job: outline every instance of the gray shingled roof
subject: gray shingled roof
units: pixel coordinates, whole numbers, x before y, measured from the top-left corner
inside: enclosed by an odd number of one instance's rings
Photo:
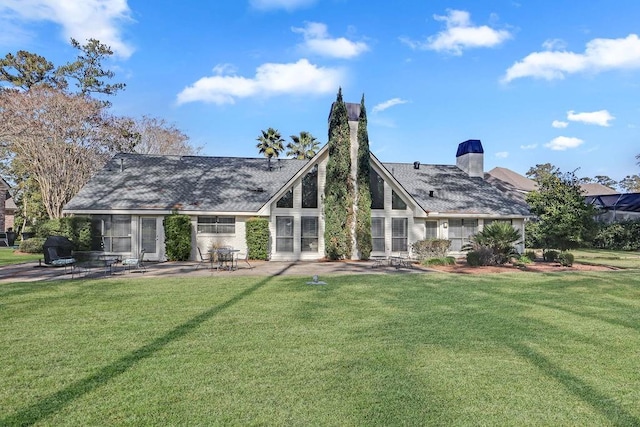
[[[504,194],[481,178],[472,178],[456,166],[444,165],[420,165],[419,169],[415,169],[413,164],[399,163],[382,163],[385,167],[408,193],[412,195],[425,211],[452,214],[485,214],[525,216],[530,215],[527,205],[509,198]],[[428,196],[433,190],[433,197]]]
[[[268,170],[267,158],[251,158],[141,155],[135,154],[118,154],[82,188],[80,192],[65,206],[65,211],[110,210],[122,209],[131,210],[169,210],[174,209],[225,212],[256,212],[308,162],[303,160],[283,159],[279,161],[272,158],[272,171]]]

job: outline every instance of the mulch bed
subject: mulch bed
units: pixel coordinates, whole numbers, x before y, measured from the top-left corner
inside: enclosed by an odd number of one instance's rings
[[[570,267],[565,267],[553,262],[535,262],[527,265],[521,268],[515,266],[511,264],[507,264],[498,266],[482,266],[474,267],[467,265],[465,261],[458,261],[455,265],[445,266],[431,266],[430,268],[440,271],[446,272],[466,274],[506,273],[519,272],[558,272],[601,271],[607,271],[616,270],[616,268],[605,266],[581,264],[576,263]]]

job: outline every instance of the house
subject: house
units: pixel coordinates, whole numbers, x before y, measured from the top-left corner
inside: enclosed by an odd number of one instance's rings
[[[630,220],[635,220],[640,219],[640,193],[628,193],[624,194],[614,194],[592,195],[586,197],[586,202],[596,207],[598,213],[596,217],[598,221],[609,223]]]
[[[13,227],[14,219],[15,212],[17,208],[14,202],[9,193],[10,186],[4,179],[0,178],[0,231],[5,231],[9,228]]]
[[[192,259],[197,259],[197,248],[205,251],[215,244],[245,249],[245,224],[250,217],[268,218],[271,238],[269,251],[271,260],[316,260],[324,257],[323,195],[329,150],[326,144],[311,160],[280,159],[269,162],[264,158],[256,158],[117,154],[99,171],[63,209],[66,215],[88,215],[92,216],[97,249],[118,253],[135,253],[144,248],[149,260],[165,260],[162,219],[172,212],[190,215],[193,229]],[[373,256],[409,251],[411,243],[427,238],[440,238],[452,240],[452,253],[458,253],[470,237],[492,221],[508,221],[524,233],[524,221],[530,215],[526,204],[512,200],[483,179],[484,151],[480,140],[469,140],[458,145],[455,165],[429,165],[418,161],[411,163],[384,163],[371,153],[371,175]],[[347,104],[350,129],[352,173],[355,177],[359,104]]]

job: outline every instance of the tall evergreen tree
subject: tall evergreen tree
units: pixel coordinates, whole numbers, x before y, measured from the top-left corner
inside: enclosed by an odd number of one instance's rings
[[[336,100],[332,107],[329,122],[328,148],[329,156],[326,173],[325,196],[325,254],[330,259],[339,259],[350,258],[352,249],[351,227],[353,215],[353,195],[354,187],[351,172],[350,145],[350,133],[347,109],[342,97],[340,88]]]
[[[358,156],[357,177],[356,181],[357,185],[356,203],[357,207],[356,216],[356,243],[361,259],[369,259],[372,249],[371,222],[371,204],[370,181],[370,154],[367,124],[367,117],[363,94],[361,102],[357,136],[358,140]]]

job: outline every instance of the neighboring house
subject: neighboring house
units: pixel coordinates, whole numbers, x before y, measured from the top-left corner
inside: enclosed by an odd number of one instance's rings
[[[144,248],[149,260],[165,260],[163,218],[172,212],[190,215],[193,229],[192,259],[197,259],[197,248],[204,252],[214,245],[230,245],[246,251],[245,225],[248,218],[261,217],[269,219],[271,240],[269,251],[271,260],[316,260],[324,257],[324,228],[323,201],[326,167],[329,154],[328,146],[324,146],[312,160],[281,159],[268,163],[266,158],[243,158],[118,154],[64,207],[64,214],[91,215],[95,234],[99,236],[94,248],[117,253],[135,253]],[[440,238],[452,240],[452,253],[458,253],[470,237],[491,221],[508,221],[524,233],[524,220],[530,215],[526,204],[513,201],[483,179],[483,148],[480,140],[470,140],[459,144],[455,165],[427,165],[419,163],[383,163],[371,154],[371,172],[373,256],[409,251],[411,243],[427,238]],[[352,162],[356,161],[359,104],[347,104],[350,124]]]
[[[14,201],[13,197],[7,196],[9,197],[5,200],[4,223],[5,231],[11,229],[15,230],[15,214],[18,208]]]
[[[9,191],[10,186],[8,184],[4,179],[0,178],[0,231],[6,231],[7,227],[7,210],[6,201],[10,198]]]
[[[609,194],[586,196],[586,202],[595,206],[598,210],[598,214],[595,218],[599,221],[608,223],[629,220],[633,220],[640,219],[640,193],[628,193],[624,194]]]

